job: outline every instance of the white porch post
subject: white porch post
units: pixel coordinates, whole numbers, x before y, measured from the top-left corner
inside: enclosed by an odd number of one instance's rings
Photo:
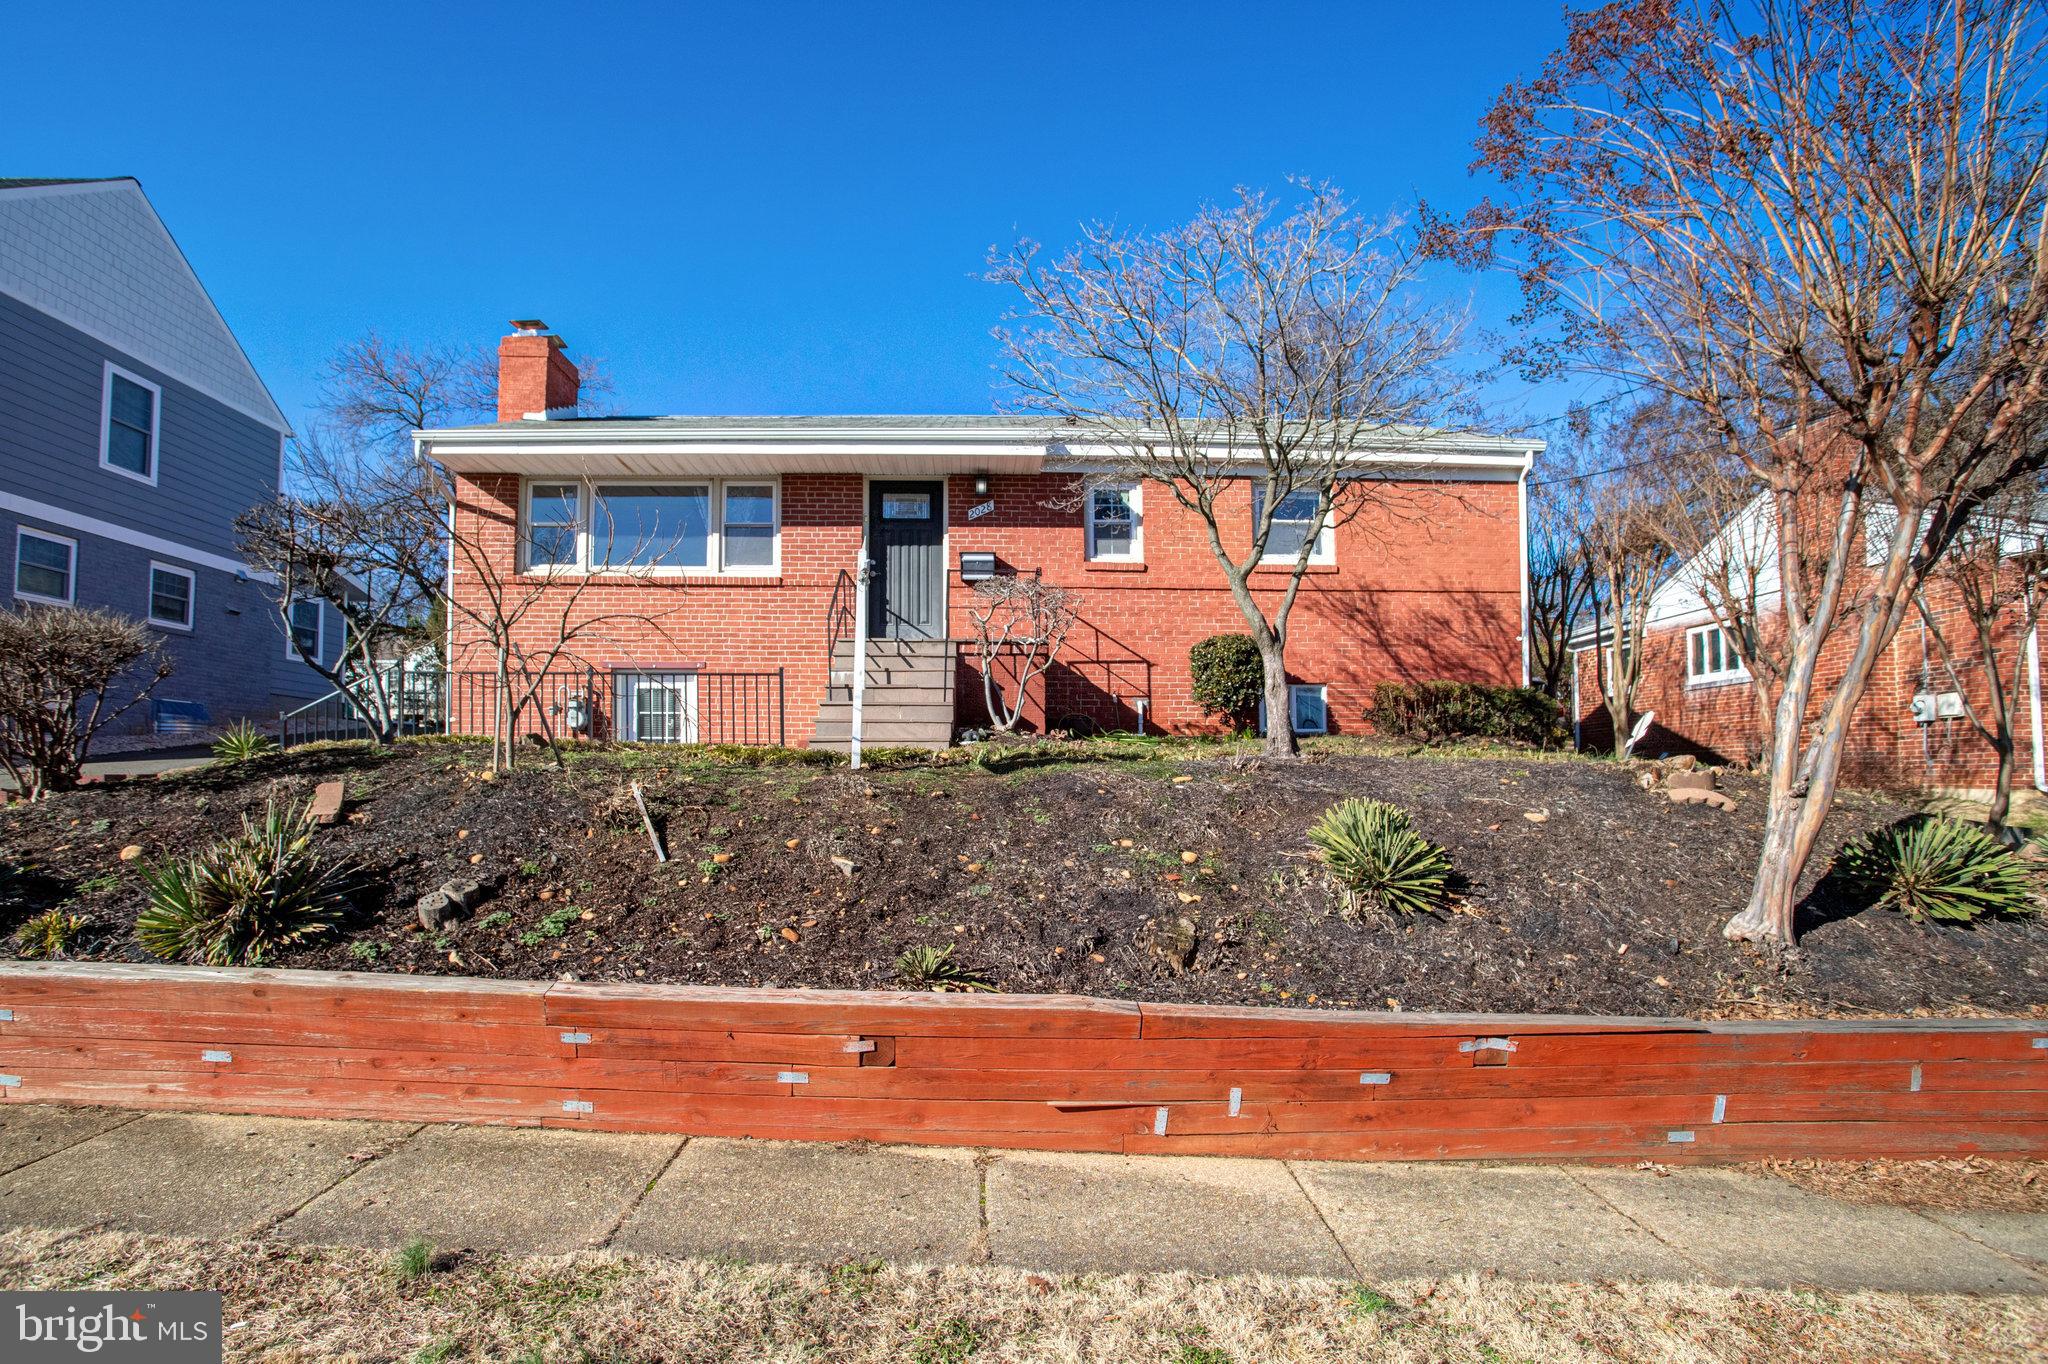
[[[864,526],[856,574],[855,619],[853,643],[853,665],[849,735],[850,767],[856,771],[861,767],[866,653],[868,645],[868,596],[871,573],[867,534]]]

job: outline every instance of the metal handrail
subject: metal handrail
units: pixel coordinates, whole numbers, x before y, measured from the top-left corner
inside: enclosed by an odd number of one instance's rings
[[[839,569],[827,607],[826,636],[826,653],[828,668],[839,641],[852,637],[858,590],[858,585],[853,575],[846,569]]]

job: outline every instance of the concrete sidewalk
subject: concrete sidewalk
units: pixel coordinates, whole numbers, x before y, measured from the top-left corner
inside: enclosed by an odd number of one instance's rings
[[[995,1263],[1051,1272],[1174,1270],[1326,1275],[1368,1281],[1475,1271],[1533,1280],[1636,1279],[1921,1292],[2048,1293],[2048,1215],[1943,1213],[1840,1204],[1775,1181],[1716,1171],[1298,1162],[841,1146],[497,1128],[127,1112],[0,1104],[0,1225],[95,1226],[199,1237],[267,1236],[293,1242],[394,1247],[417,1235],[439,1247],[547,1254],[600,1246],[647,1254],[834,1263],[869,1258],[932,1263]]]

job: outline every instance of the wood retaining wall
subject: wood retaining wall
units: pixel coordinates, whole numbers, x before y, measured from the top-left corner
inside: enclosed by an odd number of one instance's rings
[[[1730,1161],[1763,1157],[2048,1156],[2048,1020],[1707,1023],[1686,1020],[1342,1012],[1159,1005],[1063,996],[979,996],[519,982],[345,973],[0,962],[0,1100],[783,1138],[1339,1159],[1434,1158]]]

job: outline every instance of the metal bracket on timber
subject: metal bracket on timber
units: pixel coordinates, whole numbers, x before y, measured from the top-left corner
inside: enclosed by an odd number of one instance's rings
[[[1459,1051],[1472,1054],[1472,1064],[1476,1066],[1505,1066],[1508,1062],[1508,1054],[1518,1050],[1517,1043],[1512,1038],[1496,1037],[1484,1037],[1460,1042]]]

